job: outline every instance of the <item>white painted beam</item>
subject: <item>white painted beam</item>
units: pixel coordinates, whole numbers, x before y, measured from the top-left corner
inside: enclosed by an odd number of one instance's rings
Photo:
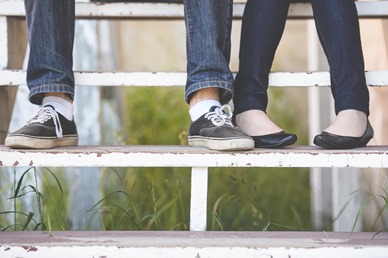
[[[182,72],[85,72],[75,71],[75,81],[77,86],[184,86],[186,83],[186,73]],[[330,77],[329,72],[272,72],[269,77],[269,86],[282,87],[313,87],[330,86]],[[0,85],[11,86],[26,85],[26,71],[18,70],[0,70]],[[388,70],[378,70],[374,71],[365,71],[368,86],[376,87],[383,86],[388,86]]]
[[[198,168],[203,167],[333,167],[388,168],[388,146],[371,146],[348,150],[327,150],[312,146],[296,146],[279,149],[256,149],[249,151],[235,152],[225,152],[213,151],[203,148],[197,148],[185,146],[165,146],[161,145],[155,146],[149,145],[145,146],[80,146],[42,150],[30,150],[16,149],[0,146],[0,166],[26,166],[49,167],[194,167]]]
[[[388,258],[388,232],[382,232],[374,236],[374,232],[350,233],[320,232],[219,232],[211,231],[205,232],[169,231],[74,231],[72,232],[51,232],[51,236],[46,232],[1,232],[0,237],[0,257],[5,258],[21,257],[26,258],[64,258],[75,257],[79,258],[102,257],[116,258],[133,257],[156,258],[180,258],[184,257],[201,258],[281,258],[295,257],[304,258],[350,257],[355,258]]]
[[[182,4],[152,3],[112,3],[100,4],[84,2],[80,2],[76,4],[76,14],[77,18],[88,18],[113,19],[117,18],[124,19],[183,19],[184,11]],[[358,2],[356,3],[360,18],[377,18],[388,17],[388,1],[371,1],[369,2]],[[25,16],[23,1],[8,0],[0,1],[0,16]],[[301,3],[291,4],[289,12],[289,18],[301,19],[312,18],[311,4]],[[241,19],[245,5],[244,3],[234,3],[234,19]]]

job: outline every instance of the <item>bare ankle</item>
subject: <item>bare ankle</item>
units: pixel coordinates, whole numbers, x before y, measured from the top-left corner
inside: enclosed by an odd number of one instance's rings
[[[214,87],[209,87],[211,88],[207,88],[201,89],[193,93],[190,99],[190,107],[194,106],[194,105],[203,100],[215,100],[219,101],[219,93],[218,88]]]
[[[260,110],[248,110],[236,115],[236,124],[241,130],[249,135],[255,136],[268,134],[275,133],[282,131],[282,129],[273,122],[264,111]]]
[[[367,119],[368,121],[367,115],[363,112],[358,110],[350,109],[348,110],[344,110],[338,113],[337,117],[329,127],[324,130],[325,131],[334,134],[344,136],[360,137],[365,131],[367,126]]]

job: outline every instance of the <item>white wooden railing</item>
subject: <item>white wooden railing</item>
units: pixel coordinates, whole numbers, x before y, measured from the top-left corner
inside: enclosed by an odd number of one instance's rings
[[[323,167],[388,168],[388,146],[371,146],[350,150],[324,150],[311,146],[297,146],[274,150],[260,149],[243,152],[220,152],[199,148],[180,146],[83,146],[45,150],[18,150],[0,146],[0,167],[34,166],[41,167],[192,167],[190,231],[206,231],[208,167]],[[76,16],[80,19],[183,19],[183,4],[120,3],[110,4],[76,3]],[[186,74],[175,72],[90,72],[76,71],[75,78],[77,86],[185,86]],[[24,7],[22,1],[2,0],[0,4],[0,73],[0,86],[12,86],[25,85],[26,71],[7,69],[7,63],[11,57],[7,55],[9,45],[7,25],[8,18],[24,17]],[[304,87],[321,87],[330,85],[329,72],[285,72],[270,74],[270,86],[285,87],[299,86]],[[361,247],[364,252],[357,252],[361,245],[349,245],[350,249],[349,257],[388,257],[388,235],[381,232],[379,236],[382,241],[369,242]],[[357,2],[357,7],[361,18],[388,18],[388,1],[374,1],[372,2]],[[224,250],[224,257],[241,257],[254,254],[254,250],[264,249],[274,257],[283,257],[287,251],[271,250],[271,244],[257,249],[258,243],[243,244],[246,248],[239,255],[225,256],[229,249],[234,253],[241,242],[220,245]],[[388,71],[366,71],[368,87],[388,87]],[[311,5],[307,4],[292,4],[289,13],[289,19],[304,19],[312,17]],[[294,249],[302,248],[305,254],[299,256],[298,250],[290,252],[297,257],[313,257],[307,250],[317,247],[317,242],[309,241],[306,245],[290,244]],[[346,249],[346,244],[341,246],[345,249],[330,250],[339,246],[322,244],[314,257],[326,257],[328,249],[335,254],[340,253]],[[0,232],[0,257],[12,257],[6,248],[8,233],[3,239]],[[241,19],[244,7],[243,3],[235,3],[234,8],[234,19]],[[34,245],[30,240],[22,240],[14,240],[15,245],[24,246]],[[235,236],[219,235],[215,238],[231,241]],[[77,236],[82,246],[87,245],[87,238]],[[302,242],[306,239],[318,238],[316,234],[306,238],[295,236]],[[24,252],[25,257],[33,257],[34,252]],[[71,257],[78,251],[62,254],[71,255],[55,257]],[[222,257],[220,256],[201,256],[198,252],[196,257]],[[157,246],[164,250],[168,250],[168,246]],[[112,251],[114,257],[124,257]],[[345,244],[333,236],[332,240]],[[49,248],[51,245],[44,244],[41,240],[40,244]],[[250,254],[249,247],[256,247]],[[175,252],[179,244],[173,244]],[[185,237],[196,239],[192,234]],[[282,248],[287,247],[287,243],[283,242]],[[195,248],[191,244],[182,246]],[[165,257],[187,257],[170,255]],[[140,238],[146,236],[133,234]],[[200,250],[204,251],[203,246],[199,245]],[[236,237],[242,238],[240,232]],[[98,240],[93,244],[100,245]],[[201,234],[198,238],[205,238]],[[293,235],[286,235],[291,239]],[[130,246],[136,250],[137,246]],[[164,239],[156,237],[160,241]],[[44,255],[38,257],[50,257]],[[58,246],[65,244],[61,242]]]

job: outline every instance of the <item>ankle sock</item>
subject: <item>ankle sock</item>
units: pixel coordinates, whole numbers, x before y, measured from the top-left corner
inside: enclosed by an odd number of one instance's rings
[[[48,106],[48,105],[52,106],[55,110],[57,112],[64,116],[67,119],[71,121],[72,119],[73,121],[73,113],[74,108],[72,103],[65,99],[60,97],[52,96],[46,96],[48,97],[44,97],[42,102],[42,106]]]
[[[191,118],[191,121],[195,121],[199,118],[204,114],[208,112],[209,112],[210,108],[214,106],[221,107],[221,103],[219,101],[215,100],[204,100],[197,103],[192,107],[189,109],[189,113]]]

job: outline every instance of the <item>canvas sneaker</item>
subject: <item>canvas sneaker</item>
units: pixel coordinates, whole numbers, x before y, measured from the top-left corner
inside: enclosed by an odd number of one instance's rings
[[[227,105],[223,105],[222,107],[213,107],[205,114],[191,123],[188,135],[188,140],[189,146],[198,147],[205,147],[214,150],[249,150],[254,148],[254,142],[252,138],[244,133],[237,127],[233,125],[231,120],[232,116],[231,108]]]
[[[38,112],[36,116],[32,118],[29,122],[20,129],[14,132],[9,134],[5,140],[5,145],[14,148],[31,148],[36,149],[51,148],[61,146],[70,146],[78,144],[78,137],[76,125],[74,121],[67,120],[64,116],[54,110],[53,106],[43,106]]]

